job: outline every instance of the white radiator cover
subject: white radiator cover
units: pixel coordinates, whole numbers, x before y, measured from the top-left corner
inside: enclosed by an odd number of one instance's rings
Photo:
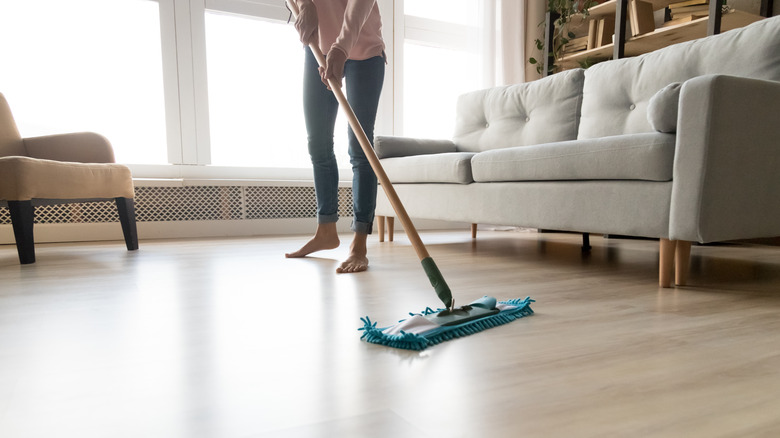
[[[314,188],[310,183],[275,181],[227,181],[137,180],[135,190],[135,208],[139,239],[162,238],[179,238],[299,234],[312,234],[316,226],[316,212]],[[35,239],[36,243],[78,241],[123,240],[116,207],[113,201],[105,201],[35,206]],[[352,214],[352,188],[346,185],[339,188],[339,231],[349,232]],[[0,207],[0,244],[14,244],[14,239],[8,207]],[[424,221],[415,221],[416,228],[453,228],[453,224]]]

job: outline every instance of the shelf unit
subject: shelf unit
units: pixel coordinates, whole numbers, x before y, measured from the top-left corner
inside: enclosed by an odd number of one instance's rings
[[[745,26],[772,14],[773,0],[761,0],[761,16],[735,10],[725,14],[721,13],[722,0],[710,0],[709,16],[678,25],[658,28],[655,31],[625,39],[628,0],[610,0],[606,2],[590,8],[588,17],[579,16],[572,19],[572,26],[581,25],[587,21],[613,15],[615,16],[615,43],[568,55],[556,61],[557,65],[564,69],[577,68],[582,61],[589,59],[599,61],[635,56],[662,48],[669,45],[696,39]],[[552,39],[552,19],[548,13],[546,38],[544,52],[548,54]],[[680,0],[650,0],[654,10],[662,9]],[[545,74],[549,70],[546,63],[544,70]]]

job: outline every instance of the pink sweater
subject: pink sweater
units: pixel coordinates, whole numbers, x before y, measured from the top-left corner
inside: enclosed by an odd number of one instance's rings
[[[308,0],[313,2],[317,7],[319,26],[319,34],[320,48],[325,55],[334,46],[348,54],[348,59],[357,60],[362,60],[381,55],[385,47],[381,32],[381,18],[376,0]]]

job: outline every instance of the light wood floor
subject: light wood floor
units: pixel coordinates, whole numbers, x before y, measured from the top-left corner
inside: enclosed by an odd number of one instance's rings
[[[780,429],[780,247],[740,245],[693,246],[690,287],[661,290],[657,285],[658,242],[592,237],[591,256],[581,256],[578,235],[480,231],[477,241],[464,232],[423,232],[422,237],[461,305],[484,294],[506,299],[529,296],[536,299],[534,316],[419,352],[389,349],[359,341],[360,317],[368,315],[383,326],[439,303],[403,233],[393,243],[370,241],[371,268],[366,273],[337,275],[333,272],[347,248],[325,252],[316,257],[287,261],[282,253],[298,248],[307,236],[181,241],[142,241],[140,251],[128,253],[121,242],[37,245],[38,263],[19,267],[13,246],[0,246],[0,437],[539,437],[777,437]]]

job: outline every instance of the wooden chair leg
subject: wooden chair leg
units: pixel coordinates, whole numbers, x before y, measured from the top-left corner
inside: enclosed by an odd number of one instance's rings
[[[477,235],[477,225],[479,224],[473,223],[471,225],[471,235],[472,239],[476,239]]]
[[[34,220],[34,208],[30,199],[26,201],[7,201],[12,223],[13,230],[19,258],[20,264],[30,264],[35,262],[35,254],[33,230]]]
[[[394,221],[395,217],[389,216],[387,218],[388,239],[391,243],[394,239]]]
[[[119,197],[115,199],[127,249],[131,251],[138,249],[138,239],[134,206],[134,199]]]
[[[385,238],[385,216],[377,216],[377,224],[378,228],[379,242],[384,242]]]
[[[691,246],[692,242],[688,241],[678,241],[675,256],[675,284],[681,286],[686,286],[690,265],[690,260]]]
[[[659,270],[659,285],[664,288],[668,288],[671,287],[672,275],[674,268],[675,254],[677,243],[678,242],[662,238],[660,241],[659,251],[660,255]]]

